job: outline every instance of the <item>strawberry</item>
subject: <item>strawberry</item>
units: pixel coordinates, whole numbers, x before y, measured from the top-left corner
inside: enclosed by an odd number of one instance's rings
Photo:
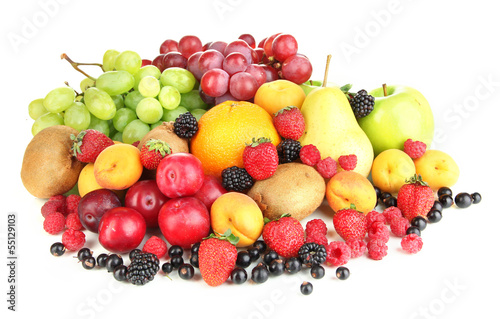
[[[142,164],[146,169],[153,170],[157,168],[160,162],[163,158],[171,153],[171,149],[169,145],[165,142],[161,140],[157,139],[151,139],[145,143],[144,143],[140,151],[140,160]]]
[[[114,145],[114,142],[102,132],[92,129],[89,129],[78,132],[80,133],[75,137],[72,133],[71,138],[73,142],[72,148],[73,154],[80,162],[89,163],[94,163],[96,159],[100,152],[109,146]]]
[[[408,181],[408,184],[403,185],[398,192],[397,201],[397,206],[401,211],[404,217],[411,221],[414,217],[419,216],[425,217],[432,207],[434,203],[434,194],[432,190],[422,179],[421,175],[415,175]]]
[[[356,210],[355,206],[351,204],[350,208],[345,208],[340,210],[336,212],[333,218],[333,223],[336,231],[345,241],[352,240],[356,239],[363,240],[366,234],[367,230],[367,222],[366,218],[364,214]]]
[[[300,222],[296,219],[287,214],[285,214],[272,222],[266,219],[266,223],[264,226],[262,234],[264,241],[270,249],[275,251],[281,256],[285,258],[296,257],[298,256],[298,251],[305,241],[304,234],[304,230]]]
[[[279,157],[275,145],[271,143],[270,139],[262,137],[257,139],[253,138],[252,143],[246,146],[243,152],[243,157],[244,167],[250,175],[256,180],[262,180],[271,177],[277,169],[279,162]]]
[[[304,118],[302,114],[298,108],[294,106],[287,106],[274,114],[273,123],[280,136],[286,139],[290,139],[297,140],[301,137],[305,130],[305,122]]]
[[[203,279],[210,286],[218,286],[224,283],[229,277],[235,266],[238,252],[235,246],[239,239],[239,238],[231,234],[230,228],[222,235],[218,235],[212,234],[201,241],[198,253],[199,263],[199,269]]]
[[[355,169],[357,164],[357,157],[355,154],[351,154],[349,155],[343,155],[338,158],[338,162],[341,168],[346,171],[350,171]]]

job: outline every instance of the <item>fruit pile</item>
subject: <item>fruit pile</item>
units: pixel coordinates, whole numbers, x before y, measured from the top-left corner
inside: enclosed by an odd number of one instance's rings
[[[62,235],[49,249],[56,257],[73,250],[84,269],[105,268],[119,281],[143,285],[154,279],[159,271],[168,276],[175,270],[180,278],[190,280],[198,270],[208,286],[219,286],[229,280],[240,285],[250,279],[256,283],[265,283],[270,277],[308,271],[313,279],[323,278],[328,267],[336,267],[336,277],[343,281],[351,275],[346,265],[350,259],[365,256],[373,260],[382,260],[388,253],[388,240],[397,238],[404,252],[415,254],[423,248],[422,232],[428,224],[441,221],[445,207],[465,208],[482,201],[479,193],[459,193],[454,198],[450,188],[458,181],[459,169],[454,160],[442,151],[428,149],[433,137],[433,116],[427,101],[418,91],[404,86],[383,86],[372,91],[350,92],[352,86],[326,87],[330,56],[327,60],[324,83],[309,80],[312,70],[311,62],[297,51],[297,42],[292,35],[278,33],[264,39],[257,46],[254,38],[246,33],[233,42],[214,41],[204,44],[195,36],[163,41],[156,59],[141,59],[136,52],[107,50],[99,67],[104,71],[98,78],[89,77],[80,67],[90,63],[76,63],[66,55],[61,56],[85,76],[78,93],[68,86],[52,90],[43,98],[29,103],[29,115],[35,120],[32,130],[34,136],[25,151],[21,173],[23,184],[33,196],[48,199],[42,207],[43,228],[49,235]],[[94,257],[90,247],[85,247],[87,232],[96,233],[100,245],[106,252]],[[329,224],[313,214],[325,200],[331,209],[333,222]],[[299,289],[304,294],[311,294],[313,287],[310,282],[304,282]],[[130,264],[124,265],[123,254],[128,254]],[[335,230],[335,239],[330,235],[329,229]],[[153,235],[158,228],[162,236]]]

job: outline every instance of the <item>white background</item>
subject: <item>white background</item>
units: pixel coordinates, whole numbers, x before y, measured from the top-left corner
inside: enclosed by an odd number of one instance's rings
[[[498,14],[491,1],[479,0],[472,2],[417,0],[335,1],[260,1],[225,0],[191,1],[83,1],[27,0],[1,3],[2,114],[0,118],[3,146],[0,232],[1,236],[0,308],[3,318],[23,318],[45,314],[53,318],[115,318],[147,315],[156,317],[185,316],[189,317],[282,318],[305,316],[399,318],[492,318],[498,316],[498,293],[490,291],[500,285],[497,259],[499,218],[495,201],[498,195],[498,165],[492,150],[497,147],[500,86],[498,31]],[[155,58],[161,43],[168,38],[177,40],[188,34],[198,35],[203,42],[218,40],[230,42],[243,33],[252,33],[258,40],[278,32],[291,33],[297,38],[300,52],[312,59],[314,70],[313,79],[321,80],[327,53],[333,54],[330,81],[340,84],[353,83],[356,90],[363,88],[370,90],[382,84],[404,84],[415,88],[426,96],[434,112],[437,135],[432,147],[450,153],[460,166],[461,176],[453,191],[480,192],[484,201],[466,210],[447,209],[440,224],[429,225],[423,234],[424,248],[418,255],[408,256],[399,247],[399,238],[390,238],[388,256],[381,261],[372,261],[365,256],[348,262],[352,276],[346,281],[335,280],[333,268],[328,268],[325,279],[316,281],[307,274],[274,278],[262,285],[247,283],[241,286],[228,284],[212,289],[201,280],[183,281],[173,274],[173,282],[159,274],[153,282],[141,287],[117,283],[105,270],[84,271],[70,253],[58,259],[50,255],[49,246],[61,236],[50,236],[43,231],[40,210],[43,201],[34,198],[23,188],[19,175],[24,150],[30,139],[32,122],[27,111],[28,103],[67,81],[77,89],[82,77],[58,57],[64,52],[78,62],[100,62],[106,49],[135,50],[144,58]],[[17,313],[7,311],[7,272],[6,215],[9,211],[17,214]],[[330,240],[338,239],[333,230],[330,209],[324,207],[310,217],[322,217],[328,222]],[[299,286],[304,279],[314,283],[314,293],[309,296],[301,296]],[[103,251],[94,235],[88,234],[88,245],[98,254]],[[88,72],[95,75],[100,70],[89,68]],[[12,43],[13,36],[22,42]],[[350,46],[350,54],[342,50]]]

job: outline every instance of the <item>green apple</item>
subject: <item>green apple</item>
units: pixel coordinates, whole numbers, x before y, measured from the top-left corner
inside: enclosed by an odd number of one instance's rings
[[[319,87],[322,87],[323,83],[322,81],[314,80],[310,80],[306,82],[303,82],[305,83],[299,85],[307,96],[311,91]],[[327,87],[338,87],[338,85],[334,83],[330,82],[327,82]]]
[[[368,116],[358,119],[359,125],[365,132],[369,138],[373,147],[375,156],[387,149],[398,149],[403,150],[405,141],[409,138],[423,142],[429,147],[432,141],[434,133],[434,120],[432,112],[428,102],[420,92],[410,87],[399,85],[391,85],[386,87],[386,92],[387,96],[385,96],[383,87],[372,90],[369,94],[375,97],[375,102],[374,109]]]

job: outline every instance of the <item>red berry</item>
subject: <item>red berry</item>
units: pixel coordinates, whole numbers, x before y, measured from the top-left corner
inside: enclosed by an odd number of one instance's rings
[[[82,230],[83,228],[83,226],[80,220],[79,215],[78,213],[71,213],[67,215],[65,225],[66,223],[66,228],[71,229],[78,230]]]
[[[168,249],[166,242],[164,241],[160,238],[156,236],[151,236],[146,242],[143,247],[142,251],[154,254],[159,258],[162,258],[167,253]]]
[[[397,206],[409,221],[418,216],[422,216],[424,219],[434,204],[434,193],[430,187],[423,181],[421,175],[415,175],[410,179],[409,183],[402,186],[398,192],[397,201]]]
[[[210,287],[218,286],[224,283],[229,277],[236,263],[238,252],[233,243],[234,242],[230,234],[227,238],[225,233],[223,237],[215,237],[212,235],[207,239],[205,239],[201,242],[198,253],[199,259],[199,269],[203,279]]]
[[[66,248],[69,251],[77,251],[83,247],[86,241],[85,236],[85,234],[81,231],[72,229],[68,229],[63,233],[62,238],[62,243]]]
[[[337,164],[334,159],[330,157],[326,157],[318,162],[316,166],[317,171],[318,171],[323,178],[330,178],[332,177],[336,174],[337,170]]]
[[[416,234],[412,233],[402,238],[401,242],[401,246],[405,251],[409,253],[414,254],[420,251],[423,245],[423,243],[421,237]]]
[[[367,223],[367,225],[369,228],[372,223],[377,221],[385,223],[386,221],[386,220],[383,214],[378,212],[378,211],[373,210],[366,215]]]
[[[54,200],[50,201],[49,199],[41,208],[41,212],[43,217],[46,218],[49,214],[58,212],[64,215],[66,211],[65,206],[65,201],[58,200]]]
[[[357,239],[353,239],[346,241],[346,243],[351,249],[351,258],[356,258],[362,256],[365,252],[367,248],[366,244],[363,240]]]
[[[76,158],[80,161],[86,163],[94,163],[98,155],[106,148],[114,144],[111,138],[107,137],[104,133],[93,129],[87,129],[80,132],[77,136],[71,135],[71,138],[74,142],[72,148],[73,153]]]
[[[245,168],[249,174],[251,176],[256,180],[262,180],[271,177],[275,172],[279,163],[279,158],[276,147],[271,142],[269,139],[261,137],[257,139],[253,139],[251,144],[246,146],[243,153],[243,160]]]
[[[304,230],[300,222],[296,219],[289,216],[285,216],[273,221],[271,221],[265,224],[263,229],[262,236],[268,247],[276,252],[281,256],[285,258],[296,257],[298,256],[298,252],[300,248],[304,243]]]
[[[357,157],[355,154],[351,154],[349,155],[343,155],[338,158],[338,161],[341,168],[346,171],[350,171],[355,169],[357,164]]]
[[[335,266],[339,266],[344,265],[348,262],[351,257],[351,250],[349,246],[345,242],[341,241],[331,241],[326,248],[327,254],[326,263]]]
[[[78,206],[81,198],[80,196],[75,194],[72,194],[65,198],[66,206],[66,211],[68,215],[74,213],[78,213]]]
[[[43,223],[43,227],[46,232],[52,235],[57,234],[64,230],[65,228],[65,217],[62,213],[56,212],[54,212],[47,215]]]
[[[290,139],[297,140],[302,136],[305,129],[305,122],[304,118],[302,114],[298,108],[294,106],[287,106],[276,113],[273,119],[273,123],[280,136],[286,139]]]
[[[375,240],[370,240],[367,245],[368,253],[368,257],[375,260],[380,260],[384,258],[387,254],[388,246],[387,248],[386,242],[382,241],[383,240],[373,239]]]
[[[49,198],[48,201],[58,201],[60,200],[65,201],[66,199],[67,198],[63,195],[62,194],[58,195],[55,195]]]
[[[149,170],[153,170],[157,168],[160,162],[163,158],[171,153],[171,149],[169,145],[165,142],[161,140],[157,139],[151,139],[145,143],[144,143],[140,151],[140,159],[141,163],[145,168]]]
[[[302,162],[303,163],[310,166],[315,166],[321,159],[321,155],[317,147],[311,144],[310,144],[303,146],[300,151],[299,155]]]
[[[352,239],[364,239],[366,234],[367,228],[366,218],[364,214],[358,211],[353,208],[343,209],[336,212],[333,218],[333,222],[336,232],[346,241]]]
[[[382,222],[377,221],[377,222],[372,223],[368,229],[368,237],[370,241],[373,240],[379,240],[384,242],[384,243],[388,242],[390,235],[388,227]]]
[[[390,224],[393,218],[399,217],[403,217],[402,216],[401,210],[398,207],[394,206],[392,206],[387,208],[381,213],[384,215],[386,224]]]
[[[406,234],[406,230],[410,227],[410,223],[407,218],[401,217],[396,217],[391,220],[390,226],[391,230],[394,235],[400,237],[404,237]]]
[[[306,238],[305,243],[308,243],[313,242],[317,244],[322,245],[326,247],[328,244],[328,240],[326,236],[316,232],[314,233],[313,233],[306,235]]]
[[[322,234],[326,236],[327,232],[327,226],[325,222],[321,219],[317,218],[319,219],[313,219],[307,222],[305,232],[306,232],[306,236],[313,233],[317,233]]]
[[[407,139],[404,143],[404,152],[409,155],[412,159],[416,159],[420,157],[425,153],[426,149],[426,144],[422,142],[418,141],[414,141],[411,139]]]

